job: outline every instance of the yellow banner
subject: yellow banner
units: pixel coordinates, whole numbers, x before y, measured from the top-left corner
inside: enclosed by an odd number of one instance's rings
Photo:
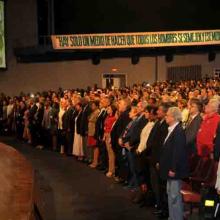
[[[220,44],[220,30],[200,30],[196,31],[181,31],[159,32],[150,32],[128,33],[121,33],[99,34],[88,34],[66,35],[52,35],[51,37],[54,50],[55,49],[97,49],[120,48],[140,48],[161,47],[182,46],[205,45],[211,45]]]

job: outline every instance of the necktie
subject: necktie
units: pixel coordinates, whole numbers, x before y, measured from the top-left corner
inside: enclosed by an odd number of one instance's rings
[[[127,126],[124,132],[122,137],[125,137],[128,131],[131,127],[133,123],[133,121],[131,121]]]
[[[190,116],[186,124],[186,127],[188,127],[191,123],[193,119],[192,116]]]

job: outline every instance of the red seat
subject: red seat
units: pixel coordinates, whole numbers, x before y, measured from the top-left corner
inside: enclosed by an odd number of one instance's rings
[[[193,187],[195,191],[196,188],[199,188],[196,190],[200,190],[201,186],[201,184],[207,182],[205,183],[210,182],[211,178],[213,178],[213,174],[215,165],[215,161],[211,159],[203,159],[204,161],[203,166],[200,172],[198,174],[200,175],[194,176],[193,176],[190,178],[191,180],[192,189]],[[216,176],[215,174],[214,176]]]
[[[184,183],[181,192],[184,203],[189,203],[191,208],[191,212],[192,212],[193,204],[199,204],[201,201],[201,194],[200,192],[203,186],[203,188],[213,187],[215,184],[217,173],[218,163],[211,159],[204,159],[203,158],[202,167],[200,167],[201,171],[196,174],[198,175],[190,178],[191,183],[185,184]]]
[[[194,192],[190,190],[181,190],[181,195],[182,193],[184,203],[200,203],[201,199],[201,194],[197,192]]]
[[[195,154],[196,155],[192,155],[189,160],[190,170],[190,176],[193,176],[194,172],[195,174],[197,169],[198,170],[199,165],[200,166],[202,159],[201,157]]]
[[[200,156],[196,155],[192,155],[189,160],[190,168],[190,177],[188,179],[184,179],[183,182],[182,186],[182,190],[192,190],[191,182],[191,178],[197,176],[199,176],[204,164],[204,160],[202,160],[202,158]]]

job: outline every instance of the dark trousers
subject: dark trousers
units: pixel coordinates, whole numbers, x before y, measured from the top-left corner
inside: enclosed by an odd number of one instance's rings
[[[113,148],[115,154],[115,158],[116,166],[115,175],[124,179],[125,180],[129,179],[128,178],[128,165],[126,157],[126,155],[123,155],[122,152],[122,147],[118,146],[114,147],[116,148]]]
[[[42,135],[41,136],[43,144],[44,147],[48,149],[51,149],[52,148],[51,139],[51,133],[49,129],[43,128],[42,131]]]
[[[155,196],[156,204],[158,208],[163,210],[161,211],[168,212],[168,201],[166,189],[166,181],[161,180],[160,175],[159,177],[159,172],[154,165],[150,165],[150,169],[151,181],[152,188]]]
[[[161,204],[162,200],[161,202],[160,191],[160,180],[159,173],[155,166],[151,165],[150,167],[151,183],[155,198],[157,207],[160,209],[161,209]]]
[[[65,134],[64,130],[60,129],[58,129],[58,147],[60,151],[61,145],[64,146],[65,146]]]
[[[22,123],[17,123],[16,129],[17,133],[17,138],[21,140],[23,138],[24,126]]]
[[[137,174],[136,160],[136,156],[134,152],[130,151],[127,151],[126,149],[126,155],[128,163],[129,173],[128,180],[129,186],[137,188],[139,185]]]
[[[74,132],[72,131],[67,131],[65,135],[65,139],[64,152],[68,155],[72,155],[73,147],[74,136]]]
[[[146,184],[148,188],[148,190],[152,190],[150,174],[150,169],[149,165],[148,158],[145,152],[142,153],[137,155],[136,154],[137,170],[138,179],[140,184]]]
[[[97,146],[98,144],[99,152],[100,152],[99,163],[100,167],[103,167],[101,168],[106,169],[108,166],[108,158],[106,146],[104,141],[98,141]]]
[[[30,131],[32,144],[33,146],[37,146],[38,145],[38,141],[39,137],[38,136],[39,132],[39,128],[38,130],[37,127],[35,123],[30,123],[29,128]]]
[[[85,159],[88,159],[90,157],[89,154],[89,150],[87,145],[88,137],[86,136],[84,136],[82,137],[83,151]]]
[[[167,212],[167,213],[169,212],[168,207],[168,200],[167,189],[167,185],[166,181],[162,180],[160,182],[160,192],[161,204],[161,208],[163,212]]]

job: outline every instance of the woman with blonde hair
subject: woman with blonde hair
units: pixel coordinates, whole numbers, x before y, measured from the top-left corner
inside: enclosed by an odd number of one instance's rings
[[[111,141],[111,136],[110,134],[113,126],[116,120],[116,116],[115,116],[117,109],[115,105],[110,105],[107,109],[107,113],[108,115],[105,120],[104,125],[104,135],[103,139],[105,142],[107,150],[108,156],[108,171],[106,174],[107,177],[113,177],[115,173],[115,156],[114,152],[112,148]]]
[[[95,127],[98,116],[100,112],[99,107],[99,101],[97,100],[91,102],[91,108],[92,112],[89,117],[88,120],[88,142],[89,154],[88,156],[89,162],[93,162],[90,165],[91,168],[96,168],[98,164],[99,152],[97,145],[96,139],[94,138],[95,132]]]

